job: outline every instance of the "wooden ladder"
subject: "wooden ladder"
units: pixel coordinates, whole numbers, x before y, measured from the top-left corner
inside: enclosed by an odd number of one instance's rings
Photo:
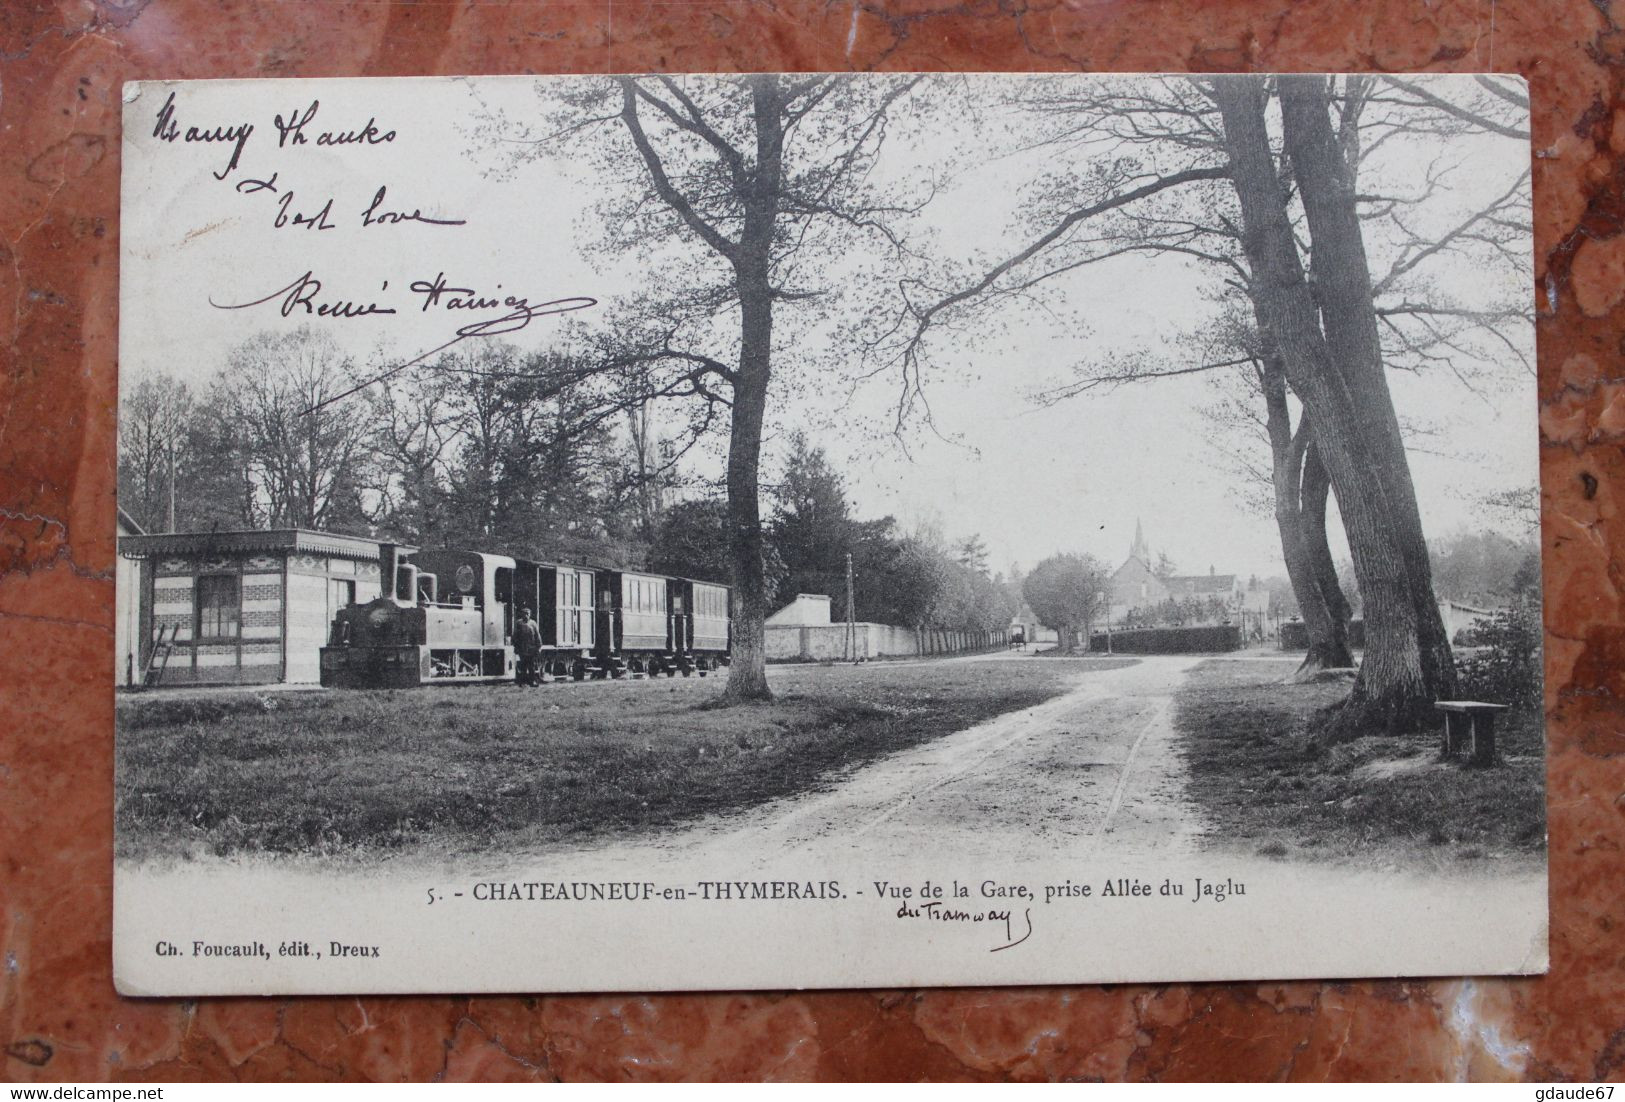
[[[160,684],[175,644],[180,624],[160,625],[157,638],[149,655],[143,673],[141,687],[148,688]]]

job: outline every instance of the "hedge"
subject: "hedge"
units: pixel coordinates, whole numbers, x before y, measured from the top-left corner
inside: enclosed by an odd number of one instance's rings
[[[1281,650],[1308,650],[1307,626],[1304,622],[1297,620],[1283,622],[1280,626],[1281,640]],[[1349,642],[1351,649],[1363,649],[1365,644],[1363,619],[1355,618],[1350,622],[1349,633]]]
[[[1115,653],[1136,654],[1170,654],[1233,651],[1242,647],[1240,628],[1235,625],[1221,625],[1123,630],[1110,632],[1110,650]],[[1090,636],[1089,651],[1106,652],[1108,636],[1104,633],[1095,633]]]

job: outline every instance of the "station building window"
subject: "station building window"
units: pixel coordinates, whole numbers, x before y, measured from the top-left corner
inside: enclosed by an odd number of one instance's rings
[[[241,604],[240,579],[235,575],[201,575],[196,580],[197,639],[234,639],[238,636],[241,617]]]

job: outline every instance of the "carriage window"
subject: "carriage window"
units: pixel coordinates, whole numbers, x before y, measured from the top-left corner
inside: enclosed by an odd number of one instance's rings
[[[695,589],[695,614],[724,620],[727,616],[727,592],[719,588]]]
[[[238,576],[233,575],[207,575],[198,577],[196,585],[197,638],[235,638],[239,631],[241,602]]]

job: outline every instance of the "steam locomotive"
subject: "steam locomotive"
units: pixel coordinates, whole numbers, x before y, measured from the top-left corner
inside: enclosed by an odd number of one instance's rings
[[[382,595],[373,601],[340,609],[331,625],[328,644],[321,648],[321,682],[323,686],[360,688],[405,687],[441,682],[514,681],[518,667],[513,641],[521,610],[534,613],[543,643],[536,665],[541,679],[706,674],[729,663],[731,642],[730,587],[691,579],[535,561],[488,553],[451,550],[414,551],[386,543],[381,550]]]

